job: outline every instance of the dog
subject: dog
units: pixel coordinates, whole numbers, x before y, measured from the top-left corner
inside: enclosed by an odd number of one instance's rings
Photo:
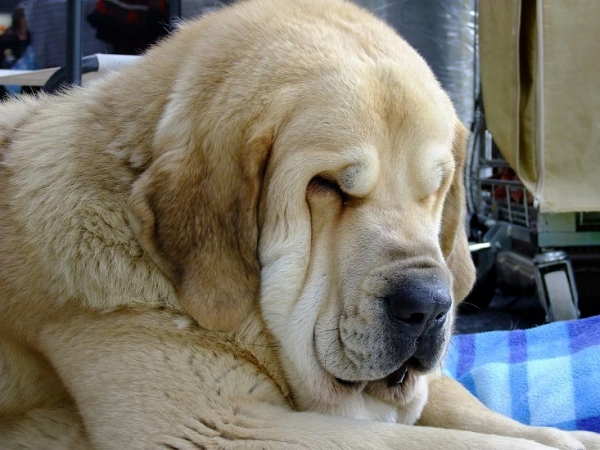
[[[475,277],[464,230],[464,196],[462,180],[467,135],[449,100],[423,59],[387,25],[359,7],[342,0],[248,0],[183,26],[133,65],[94,84],[52,96],[26,97],[4,103],[0,109],[0,447],[47,449],[264,449],[570,449],[600,449],[598,435],[524,426],[490,411],[439,371],[450,338],[455,306],[469,291]]]

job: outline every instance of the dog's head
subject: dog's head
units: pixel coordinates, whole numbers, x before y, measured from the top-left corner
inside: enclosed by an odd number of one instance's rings
[[[307,88],[293,115],[276,139],[266,173],[260,219],[260,260],[262,268],[262,315],[280,342],[290,377],[295,381],[300,403],[304,408],[337,409],[339,398],[347,398],[351,392],[366,392],[379,399],[399,403],[416,401],[418,376],[439,365],[451,332],[454,302],[463,298],[471,287],[473,273],[463,226],[464,200],[462,181],[466,132],[456,118],[449,101],[425,66],[412,73],[401,65],[383,63],[347,68]],[[345,404],[343,408],[356,409],[361,406]]]
[[[419,375],[437,367],[446,348],[453,320],[453,304],[464,297],[473,283],[473,269],[464,232],[464,195],[462,181],[466,134],[448,99],[424,61],[388,27],[360,9],[343,2],[315,2],[305,9],[302,2],[255,2],[248,2],[204,20],[201,35],[213,37],[195,48],[199,56],[184,67],[155,137],[155,160],[134,187],[131,200],[132,224],[142,245],[174,283],[184,307],[203,326],[210,329],[233,329],[259,300],[265,323],[281,346],[280,355],[298,407],[364,417],[365,404],[381,402],[404,406],[421,401]],[[373,417],[396,420],[387,411]]]

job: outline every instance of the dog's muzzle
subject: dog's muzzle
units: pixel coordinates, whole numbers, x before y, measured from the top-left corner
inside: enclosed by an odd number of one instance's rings
[[[340,346],[348,360],[337,360],[330,340],[322,339],[330,330],[321,335],[320,358],[323,365],[341,384],[358,387],[363,382],[379,381],[388,386],[402,385],[408,375],[428,372],[437,366],[445,351],[450,334],[452,299],[449,280],[443,270],[436,267],[404,268],[393,267],[377,274],[377,278],[386,282],[380,286],[382,295],[373,300],[363,303],[371,313],[371,327],[360,320],[362,316],[343,316],[340,326]]]
[[[384,298],[386,307],[390,318],[392,332],[396,334],[400,345],[414,348],[413,352],[403,366],[392,374],[388,381],[390,384],[401,382],[408,367],[423,371],[431,370],[438,362],[447,334],[446,324],[452,305],[452,297],[448,283],[444,281],[443,277],[434,273],[426,275],[402,277],[396,281]]]

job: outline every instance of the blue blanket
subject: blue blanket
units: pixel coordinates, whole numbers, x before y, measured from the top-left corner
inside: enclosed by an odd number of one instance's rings
[[[488,407],[523,423],[538,426],[552,426],[567,430],[579,429],[600,432],[600,315],[590,318],[567,322],[557,322],[526,330],[504,331],[455,336],[451,345],[445,369],[446,374],[458,380]]]

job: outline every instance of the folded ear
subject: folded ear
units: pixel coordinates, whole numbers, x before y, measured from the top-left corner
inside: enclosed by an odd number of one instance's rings
[[[453,276],[453,293],[455,302],[460,302],[467,296],[475,281],[475,268],[469,250],[465,223],[466,213],[466,201],[463,177],[468,133],[464,126],[459,121],[455,127],[455,134],[453,144],[453,151],[456,167],[452,183],[444,203],[443,212],[441,240],[442,250]]]
[[[264,169],[273,137],[269,131],[257,135],[244,144],[236,145],[223,144],[223,148],[213,148],[215,143],[208,144],[200,143],[175,146],[159,155],[135,183],[130,198],[130,224],[142,247],[173,283],[182,306],[203,328],[225,331],[233,330],[249,313],[258,297],[260,274],[257,252],[257,208]]]

